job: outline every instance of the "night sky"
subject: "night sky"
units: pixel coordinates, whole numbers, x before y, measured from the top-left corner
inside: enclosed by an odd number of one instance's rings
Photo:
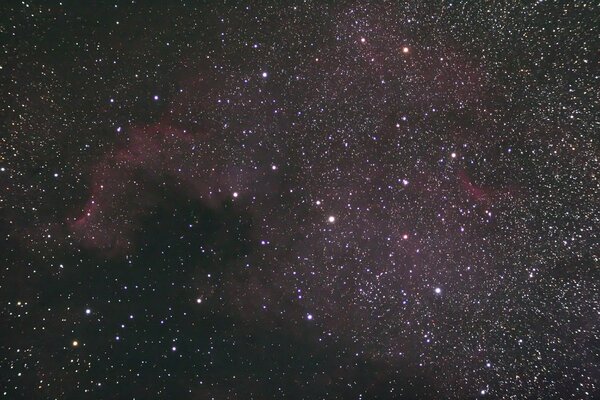
[[[595,1],[344,1],[251,2],[25,1],[0,5],[1,78],[0,187],[0,398],[16,399],[600,399],[600,5]]]

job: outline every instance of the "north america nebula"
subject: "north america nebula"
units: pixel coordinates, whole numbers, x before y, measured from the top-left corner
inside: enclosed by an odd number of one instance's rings
[[[600,268],[600,113],[598,49],[600,6],[594,2],[306,1],[290,2],[27,2],[2,4],[3,57],[0,64],[4,93],[0,161],[2,241],[0,394],[7,399],[589,399],[600,397]]]

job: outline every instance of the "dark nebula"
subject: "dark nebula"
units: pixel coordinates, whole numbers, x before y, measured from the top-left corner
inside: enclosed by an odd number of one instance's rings
[[[540,1],[519,3],[422,1],[396,2],[149,2],[8,2],[1,6],[3,114],[0,141],[0,231],[2,235],[0,397],[10,399],[594,399],[600,397],[600,186],[599,5],[584,1]]]

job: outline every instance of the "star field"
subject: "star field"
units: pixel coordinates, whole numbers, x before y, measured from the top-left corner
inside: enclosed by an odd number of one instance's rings
[[[598,42],[600,7],[594,1],[537,1],[520,3],[444,1],[370,2],[170,2],[142,4],[132,1],[81,3],[27,1],[2,5],[2,132],[0,136],[1,306],[0,398],[12,399],[592,399],[600,397],[600,151]]]

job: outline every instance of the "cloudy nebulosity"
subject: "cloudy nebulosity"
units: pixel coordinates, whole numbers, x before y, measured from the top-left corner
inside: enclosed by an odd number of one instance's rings
[[[88,5],[35,3],[3,4],[4,48],[4,120],[0,151],[2,259],[2,393],[5,398],[54,398],[301,399],[596,398],[599,394],[599,339],[600,173],[597,22],[600,9],[595,3],[538,1],[519,4],[476,2],[271,2],[141,5],[124,2]]]

